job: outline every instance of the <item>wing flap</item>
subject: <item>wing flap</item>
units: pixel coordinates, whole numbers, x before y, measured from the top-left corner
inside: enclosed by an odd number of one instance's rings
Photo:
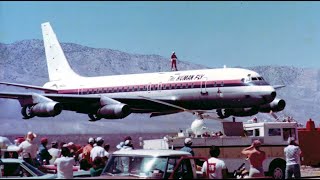
[[[54,89],[45,88],[38,86],[28,85],[24,84],[12,83],[4,82],[0,82],[0,84],[10,86],[21,87],[27,89],[41,90],[44,91],[52,93],[57,93],[58,91]]]

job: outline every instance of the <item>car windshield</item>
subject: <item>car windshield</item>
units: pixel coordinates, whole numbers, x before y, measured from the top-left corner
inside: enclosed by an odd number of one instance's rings
[[[24,162],[21,163],[29,168],[27,169],[29,169],[35,174],[38,176],[42,176],[46,174],[42,172],[28,163]]]
[[[178,161],[181,157],[151,157],[123,156],[112,156],[107,163],[101,175],[120,176],[132,176],[145,177],[162,178],[169,177]]]

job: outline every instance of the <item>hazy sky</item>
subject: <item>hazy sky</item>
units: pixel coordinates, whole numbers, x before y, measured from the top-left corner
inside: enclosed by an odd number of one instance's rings
[[[130,53],[145,54],[155,54],[170,58],[172,50],[176,51],[177,56],[181,60],[213,67],[226,65],[233,66],[280,65],[286,65],[298,67],[309,67],[320,68],[320,2],[304,2],[300,1],[286,2],[271,1],[267,2],[247,2],[235,1],[229,2],[205,1],[201,2],[193,1],[158,2],[146,1],[127,2],[123,1],[71,2],[29,2],[0,2],[0,42],[7,44],[26,39],[42,39],[41,28],[41,23],[49,21],[61,42],[70,42],[97,48],[109,48]]]

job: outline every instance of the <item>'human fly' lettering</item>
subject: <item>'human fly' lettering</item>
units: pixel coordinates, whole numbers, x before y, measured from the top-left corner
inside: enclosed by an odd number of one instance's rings
[[[198,80],[202,79],[204,75],[202,74],[200,75],[181,75],[177,77],[171,76],[170,75],[169,81],[181,81],[194,80]]]

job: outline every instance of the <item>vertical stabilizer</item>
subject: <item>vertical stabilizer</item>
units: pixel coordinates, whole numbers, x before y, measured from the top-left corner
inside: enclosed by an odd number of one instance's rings
[[[49,76],[49,81],[57,81],[65,79],[76,79],[81,77],[76,73],[72,70],[67,60],[54,32],[49,22],[46,22],[41,24],[42,31],[44,43],[46,59],[47,61],[47,65]]]

